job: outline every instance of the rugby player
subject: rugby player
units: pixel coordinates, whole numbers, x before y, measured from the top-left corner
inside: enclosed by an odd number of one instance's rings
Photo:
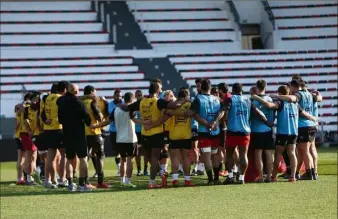
[[[122,98],[122,94],[121,90],[118,89],[114,91],[113,101],[111,101],[108,105],[108,113],[111,114],[112,112],[118,105],[123,103]],[[112,146],[113,150],[116,150],[116,128],[114,123],[111,123],[109,129],[110,135],[110,139]],[[116,152],[115,161],[118,171],[117,175],[120,176],[120,171],[119,173],[120,167],[120,163],[121,159],[119,154],[117,153]]]
[[[249,98],[245,96],[242,96],[242,85],[239,83],[234,83],[232,87],[232,96],[224,105],[223,109],[228,120],[228,125],[226,139],[227,158],[228,162],[227,168],[229,173],[227,178],[224,182],[224,184],[234,184],[234,178],[232,170],[233,166],[233,160],[232,156],[235,149],[237,147],[239,148],[240,168],[239,184],[244,184],[244,178],[248,165],[248,159],[247,155],[248,151],[248,147],[250,142],[250,134],[251,130],[249,121],[251,113],[255,115],[267,125],[271,127],[274,125],[270,124],[262,112],[257,109],[251,102]]]
[[[42,112],[41,117],[44,123],[44,136],[46,145],[48,145],[47,160],[48,171],[51,177],[50,181],[45,186],[52,188],[56,188],[58,185],[62,187],[68,187],[68,182],[66,176],[65,166],[66,162],[65,152],[63,144],[63,139],[62,126],[58,120],[58,107],[57,102],[58,98],[66,94],[68,88],[70,83],[66,81],[60,81],[57,86],[57,94],[52,93],[48,95],[46,99],[44,104],[44,108]],[[58,150],[61,156],[59,165],[60,171],[60,184],[57,183],[56,174],[56,157]]]
[[[99,188],[109,188],[108,184],[103,183],[104,177],[103,164],[104,166],[104,143],[103,139],[101,135],[102,133],[100,128],[92,129],[85,125],[86,140],[88,145],[89,153],[91,156],[94,165],[95,171],[98,177],[98,181],[96,187]],[[91,120],[91,126],[103,121],[104,117],[99,108],[96,100],[89,99],[84,100],[83,102],[88,113],[89,113]],[[94,87],[88,84],[84,89],[84,95],[96,96],[96,91]]]
[[[262,153],[265,152],[267,176],[266,179],[269,183],[271,181],[271,177],[273,165],[273,156],[275,148],[273,138],[273,132],[272,128],[268,126],[258,118],[254,114],[251,119],[251,123],[250,126],[251,130],[250,141],[250,147],[253,147],[254,150],[255,164],[258,171],[259,177],[255,182],[264,182],[263,175],[263,164]],[[272,98],[265,94],[267,83],[263,80],[258,80],[256,83],[256,87],[257,95],[262,98],[267,102],[272,102]],[[270,124],[274,122],[274,114],[275,114],[274,110],[264,107],[261,103],[256,100],[252,101],[256,108],[262,111]],[[255,95],[254,93],[250,95]]]

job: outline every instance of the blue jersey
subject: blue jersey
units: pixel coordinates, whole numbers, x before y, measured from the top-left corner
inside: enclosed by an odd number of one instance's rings
[[[140,133],[142,128],[142,125],[137,123],[135,123],[135,131],[136,133]],[[136,118],[141,119],[140,113],[138,110],[136,113]]]
[[[198,100],[199,104],[199,112],[198,114],[207,121],[211,122],[215,120],[215,117],[219,111],[221,107],[220,101],[217,97],[210,95],[199,95],[195,98]],[[198,125],[198,132],[205,133],[210,133],[210,135],[214,136],[219,135],[220,131],[218,123],[217,126],[216,130],[211,131],[206,127],[202,125]]]
[[[300,97],[299,102],[300,107],[305,111],[311,115],[313,115],[314,104],[313,103],[313,97],[311,93],[310,92],[301,90],[301,91],[297,91],[298,97]],[[315,122],[314,122],[303,117],[299,117],[299,119],[298,124],[299,128],[304,127],[309,127],[316,126]]]
[[[264,132],[268,132],[272,130],[273,129],[269,127],[255,115],[252,115],[251,120],[250,129],[251,127],[251,132],[256,132],[260,133]],[[269,109],[263,106],[259,101],[255,100],[253,100],[252,103],[256,108],[263,112],[269,123],[273,123],[275,115],[275,114],[274,110]],[[262,95],[261,98],[262,98],[267,102],[272,102],[272,98],[266,95]]]
[[[108,105],[108,111],[110,115],[112,112],[117,106],[114,102],[115,101],[111,101]],[[116,128],[114,123],[113,121],[110,125],[109,130],[109,132],[116,132]],[[123,103],[122,100],[121,103]]]
[[[298,135],[298,129],[299,111],[298,104],[279,100],[279,105],[277,111],[277,134],[290,135]]]
[[[159,92],[158,98],[160,99],[164,99],[164,91],[160,93]]]
[[[192,118],[191,121],[191,126],[193,130],[198,130],[198,122]],[[191,97],[191,102],[193,102],[195,98],[193,97]]]
[[[238,132],[248,134],[251,132],[249,121],[250,117],[251,109],[251,100],[247,97],[240,95],[232,95],[231,99],[229,112],[228,115],[228,126],[227,131],[234,132]]]

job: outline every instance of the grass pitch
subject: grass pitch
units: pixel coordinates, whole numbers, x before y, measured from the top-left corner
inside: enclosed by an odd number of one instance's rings
[[[121,218],[241,218],[337,218],[337,149],[322,149],[319,156],[320,160],[319,171],[320,177],[318,181],[299,181],[293,184],[281,179],[278,183],[264,184],[251,184],[223,186],[201,186],[206,177],[193,177],[193,182],[199,186],[192,188],[186,188],[182,187],[153,190],[147,190],[148,177],[133,177],[132,182],[139,186],[135,189],[120,189],[119,184],[119,177],[115,177],[116,173],[115,166],[112,158],[106,158],[105,167],[106,181],[113,186],[107,190],[96,190],[90,193],[70,193],[63,189],[52,190],[37,186],[35,187],[19,186],[13,185],[16,175],[15,162],[1,163],[1,193],[1,211],[0,218],[76,218],[98,218],[102,219]],[[92,166],[89,175],[93,174]]]

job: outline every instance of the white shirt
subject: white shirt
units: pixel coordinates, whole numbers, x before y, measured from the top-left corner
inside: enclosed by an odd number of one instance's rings
[[[131,120],[130,116],[130,112],[126,112],[121,109],[118,106],[114,111],[114,119],[117,133],[116,136],[116,142],[119,143],[135,143],[138,141],[137,136],[135,132],[135,123]]]

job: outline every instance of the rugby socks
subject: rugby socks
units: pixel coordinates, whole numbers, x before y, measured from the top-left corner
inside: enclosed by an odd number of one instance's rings
[[[206,170],[207,176],[208,176],[208,180],[209,182],[213,182],[213,177],[212,170]]]
[[[244,181],[244,175],[240,174],[239,179],[240,181]]]
[[[228,178],[233,178],[234,176],[233,172],[229,172],[228,174]]]
[[[121,182],[122,184],[125,183],[125,179],[127,178],[124,177],[120,177]]]
[[[167,172],[168,164],[161,164],[161,169],[165,172]]]
[[[120,164],[121,158],[119,157],[115,157],[115,162],[117,166],[118,170],[120,170]]]
[[[203,172],[205,171],[205,168],[204,163],[199,163],[199,170]]]
[[[141,166],[139,165],[137,165],[137,171],[140,172],[141,172]]]
[[[85,177],[79,177],[79,184],[80,186],[84,186],[85,184]]]
[[[233,169],[232,169],[234,173],[237,173],[238,172],[238,168],[237,165],[234,165]]]
[[[179,174],[172,174],[172,178],[173,182],[174,180],[178,180]]]
[[[146,164],[144,164],[144,172],[147,171],[148,167],[148,165]]]
[[[191,177],[189,176],[184,176],[184,180],[186,181],[190,181],[191,179]]]
[[[32,178],[30,174],[29,176],[28,173],[26,177],[27,177],[27,182],[30,182],[28,183],[32,182]]]
[[[219,166],[219,171],[222,171],[223,169],[223,163],[220,163]]]
[[[125,178],[125,184],[130,184],[131,180],[131,178]]]
[[[150,178],[149,183],[149,184],[154,185],[155,184],[155,180],[151,180]]]
[[[98,173],[98,184],[100,184],[100,186],[103,182],[104,177],[104,173],[102,172],[100,173]]]
[[[193,170],[196,172],[198,169],[198,164],[197,163],[193,163]]]
[[[218,167],[214,168],[213,167],[214,177],[214,181],[219,181],[219,172],[220,168]]]
[[[179,171],[182,171],[183,173],[183,165],[181,164],[179,164]]]
[[[45,177],[45,165],[44,161],[41,161],[41,168],[40,177],[43,178]]]
[[[69,177],[68,179],[67,177],[68,183],[70,186],[73,182],[73,179]]]
[[[24,171],[23,170],[24,180],[27,181],[27,173]]]

